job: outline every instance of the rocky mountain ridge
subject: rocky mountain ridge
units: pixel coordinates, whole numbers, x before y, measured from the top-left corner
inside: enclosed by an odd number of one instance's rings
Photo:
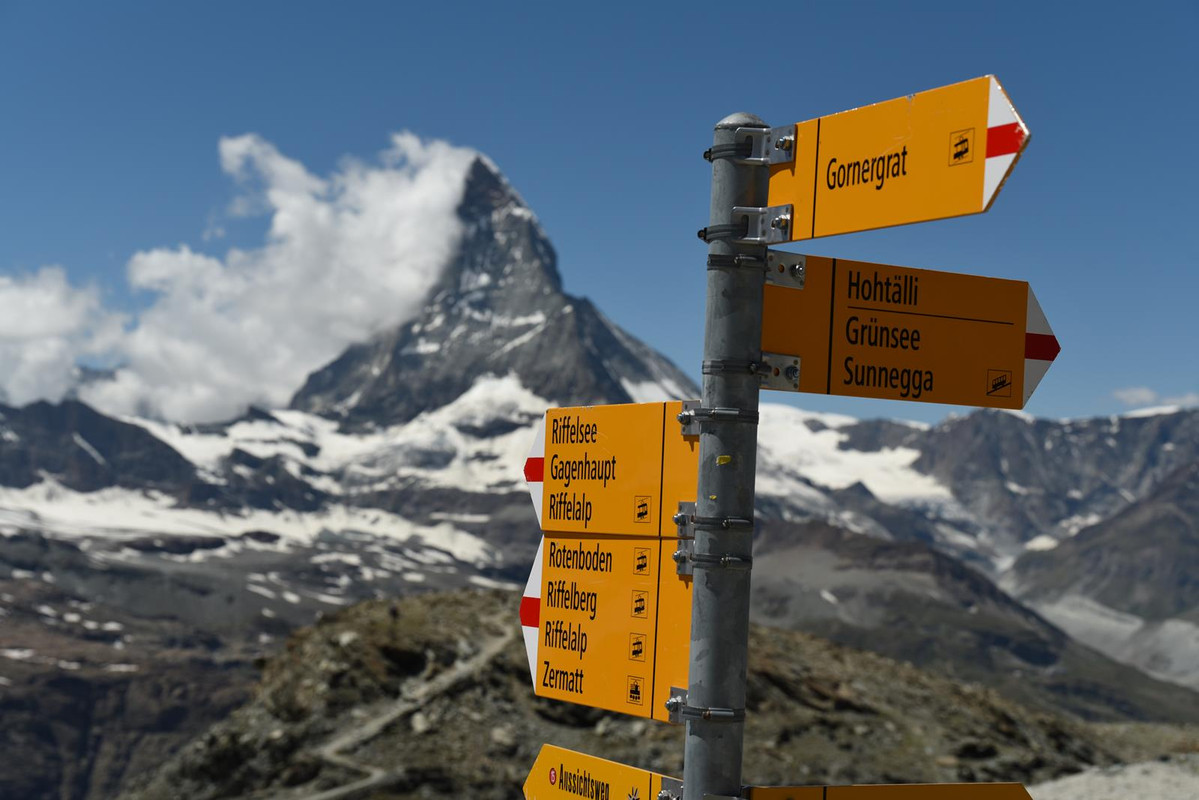
[[[1027,553],[1018,560],[1004,582],[1083,642],[1161,678],[1199,689],[1199,581],[1195,578],[1199,557],[1199,461],[1193,461],[1169,473],[1142,499],[1109,518],[1083,530],[1054,549]]]
[[[764,522],[756,542],[751,617],[761,624],[807,632],[847,646],[870,650],[958,680],[980,683],[1030,707],[1055,708],[1090,720],[1156,720],[1186,722],[1195,719],[1191,708],[1199,695],[1171,683],[1147,680],[1136,668],[1105,658],[996,586],[980,572],[918,541],[889,541],[861,535],[821,522],[794,523]]]

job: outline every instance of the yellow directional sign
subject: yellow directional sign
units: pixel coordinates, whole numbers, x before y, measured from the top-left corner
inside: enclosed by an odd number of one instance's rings
[[[748,800],[1032,800],[1025,789],[1020,783],[982,783],[954,784],[935,784],[877,785],[780,787],[751,787],[744,793]]]
[[[672,555],[677,545],[676,539],[546,533],[543,539],[521,603],[520,615],[536,695],[664,721],[669,719],[665,706],[672,686],[687,687],[691,610],[691,579],[677,574]]]
[[[549,409],[526,463],[525,474],[543,531],[641,536],[675,535],[673,519],[680,502],[695,502],[698,470],[698,436],[684,437],[676,418],[683,406],[679,401]]]
[[[994,76],[984,77],[796,124],[793,161],[771,166],[769,205],[792,205],[789,241],[794,241],[983,212],[987,210],[1028,142],[1029,132]]]
[[[674,780],[650,771],[639,769],[552,745],[544,744],[523,786],[525,800],[655,800],[662,789],[663,780]]]
[[[1061,348],[1027,282],[807,256],[803,289],[768,284],[764,291],[762,351],[798,358],[799,368],[798,391],[839,395],[1017,409],[1023,407]]]

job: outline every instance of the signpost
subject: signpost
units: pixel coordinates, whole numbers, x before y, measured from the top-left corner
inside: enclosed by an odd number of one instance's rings
[[[790,149],[794,157],[770,168],[769,206],[791,205],[785,242],[986,212],[1029,140],[1029,132],[995,77],[986,76],[796,124]]]
[[[638,769],[552,745],[544,744],[523,786],[525,800],[566,800],[570,798],[582,798],[588,800],[656,800],[664,786],[678,785],[678,781],[647,770]]]
[[[809,256],[805,257],[803,289],[768,284],[763,299],[762,351],[798,358],[798,386],[770,384],[776,388],[837,395],[1022,409],[1061,348],[1027,282]]]
[[[687,686],[691,601],[691,577],[679,574],[673,556],[679,545],[674,517],[681,502],[694,502],[697,477],[698,442],[696,436],[684,436],[677,418],[684,404],[677,402],[548,409],[525,465],[525,475],[544,533],[519,609],[535,694],[667,722],[671,688]]]
[[[1020,783],[972,783],[968,784],[924,784],[779,787],[749,787],[745,795],[748,800],[1032,800],[1025,789]]]
[[[647,537],[674,536],[678,502],[694,502],[697,474],[698,436],[683,436],[676,418],[683,408],[681,401],[548,409],[526,461],[525,476],[543,531]]]
[[[543,538],[521,602],[520,614],[535,695],[669,722],[666,704],[673,687],[686,687],[691,607],[691,581],[677,574],[672,555],[677,545],[673,539],[562,535],[548,533]]]
[[[1030,136],[995,77],[985,77],[773,130],[752,114],[734,114],[718,122],[707,158],[712,164],[711,215],[700,236],[708,245],[702,399],[697,403],[650,403],[548,410],[526,462],[525,473],[543,535],[519,609],[535,694],[662,721],[685,721],[684,782],[545,744],[523,787],[527,800],[700,800],[711,797],[757,800],[1030,800],[1020,784],[744,788],[741,784],[759,391],[764,388],[1021,409],[1061,349],[1028,283],[768,251],[766,245],[987,211]]]

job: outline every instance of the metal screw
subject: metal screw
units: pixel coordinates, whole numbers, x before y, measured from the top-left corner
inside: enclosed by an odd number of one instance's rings
[[[803,278],[805,271],[805,269],[803,265],[796,264],[791,267],[792,276],[798,279]]]
[[[799,368],[793,365],[787,367],[784,374],[787,380],[794,383],[798,381],[799,375]]]
[[[789,137],[784,137],[776,140],[775,145],[775,149],[786,150],[791,149],[792,143],[792,139]]]
[[[686,558],[685,553],[681,550],[676,550],[672,555],[672,559],[677,563],[682,563]]]

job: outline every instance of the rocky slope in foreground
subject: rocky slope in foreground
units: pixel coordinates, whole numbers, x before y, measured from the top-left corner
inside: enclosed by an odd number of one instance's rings
[[[681,775],[682,729],[534,697],[517,621],[517,595],[493,591],[440,594],[365,603],[345,610],[293,635],[283,651],[267,663],[254,699],[187,747],[127,798],[308,797],[345,786],[349,793],[324,796],[516,798],[540,746],[547,742],[673,775]],[[803,634],[756,627],[752,630],[745,777],[755,784],[1007,780],[1035,782],[1120,760],[1121,750],[1083,724],[1016,705],[981,687],[957,684],[883,657],[843,648]]]

